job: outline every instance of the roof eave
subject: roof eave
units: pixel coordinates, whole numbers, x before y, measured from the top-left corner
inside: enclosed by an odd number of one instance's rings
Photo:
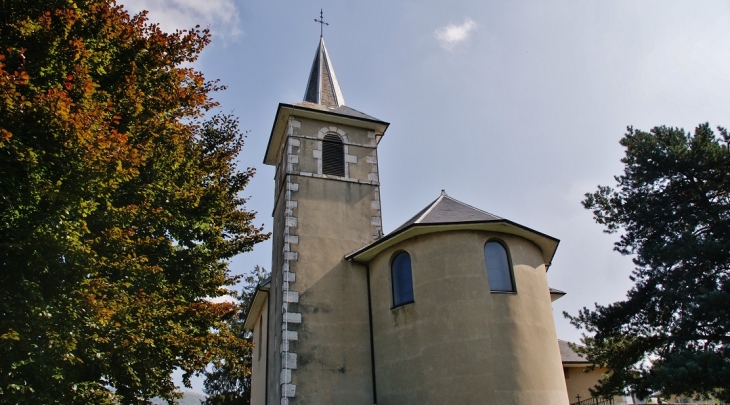
[[[257,318],[257,316],[250,316],[253,315],[258,315],[260,312],[266,297],[268,295],[270,287],[270,283],[265,284],[257,286],[254,293],[254,297],[248,309],[247,316],[245,320],[243,325],[245,329],[253,329]]]
[[[324,120],[328,122],[368,129],[374,131],[378,136],[382,137],[390,124],[381,120],[354,117],[333,112],[317,110],[305,107],[283,103],[279,103],[272,128],[263,163],[269,165],[276,165],[278,161],[279,146],[285,135],[285,126],[290,116]]]
[[[392,233],[371,244],[349,254],[345,258],[359,263],[366,264],[381,252],[388,248],[408,239],[421,235],[447,231],[470,230],[481,230],[505,233],[523,237],[533,242],[541,249],[547,269],[553,259],[559,243],[558,239],[505,219],[490,221],[482,221],[447,223],[415,223],[397,232]]]
[[[568,293],[562,292],[556,292],[550,291],[551,302],[553,302],[565,296]]]

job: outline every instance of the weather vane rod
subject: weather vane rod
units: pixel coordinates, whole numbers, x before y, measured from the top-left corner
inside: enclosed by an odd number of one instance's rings
[[[320,12],[320,16],[319,19],[314,19],[315,22],[320,23],[321,32],[321,36],[323,36],[323,26],[327,25],[328,26],[329,24],[323,20],[323,11],[321,8]]]

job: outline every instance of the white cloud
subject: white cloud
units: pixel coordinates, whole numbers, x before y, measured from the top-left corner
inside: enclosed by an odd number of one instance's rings
[[[238,10],[235,5],[233,0],[118,0],[118,4],[123,4],[130,14],[135,14],[145,10],[149,10],[148,17],[151,22],[158,23],[163,31],[171,32],[177,29],[190,29],[199,24],[202,28],[209,27],[213,35],[226,40],[234,40],[242,35]]]
[[[217,297],[213,298],[209,298],[211,297],[206,298],[209,302],[216,303],[220,303],[227,302],[235,304],[239,304],[239,300],[235,297],[231,295],[224,295],[222,296]]]
[[[467,17],[462,24],[458,25],[450,24],[435,30],[434,35],[444,49],[451,50],[458,44],[468,39],[472,30],[476,27],[476,23]]]

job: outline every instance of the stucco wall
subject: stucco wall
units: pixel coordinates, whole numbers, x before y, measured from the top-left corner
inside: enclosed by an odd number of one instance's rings
[[[597,383],[608,370],[604,368],[596,368],[590,372],[586,366],[574,365],[567,365],[563,367],[570,404],[578,401],[577,394],[584,400],[591,397],[589,389],[595,386]],[[626,401],[624,397],[614,397],[615,404]]]
[[[248,314],[255,316],[257,320],[253,329],[253,338],[254,346],[252,355],[251,374],[252,379],[251,392],[251,405],[265,405],[266,383],[267,335],[268,327],[268,293],[265,299],[258,314]]]
[[[279,403],[281,393],[280,388],[281,343],[282,321],[282,283],[283,277],[282,273],[285,220],[286,204],[285,191],[281,191],[276,201],[273,215],[274,219],[274,225],[272,243],[272,262],[271,267],[272,277],[268,300],[269,300],[268,322],[270,326],[267,338],[267,345],[268,377],[267,404],[275,404]]]
[[[377,374],[378,404],[485,404],[564,405],[568,404],[542,253],[534,244],[519,237],[478,231],[452,231],[414,237],[382,252],[371,263],[371,273],[376,370]],[[483,247],[489,237],[498,237],[507,244],[513,264],[516,288],[516,294],[490,293],[487,278]],[[390,259],[401,249],[411,254],[415,302],[393,309],[390,276]]]
[[[291,264],[297,279],[293,286],[299,293],[299,301],[295,309],[303,317],[300,325],[291,325],[289,329],[298,333],[298,340],[290,343],[290,350],[297,354],[297,368],[292,374],[292,383],[296,385],[296,403],[372,404],[370,368],[369,336],[366,277],[363,268],[353,269],[351,264],[343,259],[344,254],[364,245],[364,235],[372,236],[370,196],[373,186],[313,178],[301,178],[297,199],[299,242],[295,249],[298,254],[298,262]]]
[[[284,165],[279,165],[276,178],[277,190],[281,189],[287,173],[305,176],[321,176],[321,162],[322,138],[327,134],[335,134],[343,140],[343,146],[345,154],[346,178],[354,180],[369,181],[378,181],[377,175],[376,134],[369,130],[341,124],[333,124],[323,121],[297,117],[293,117],[291,129],[288,137],[296,140],[291,153],[296,158],[288,161],[285,150],[283,156]]]
[[[274,218],[272,300],[271,320],[275,337],[270,337],[269,404],[306,403],[325,403],[372,404],[372,397],[366,279],[364,268],[353,269],[351,263],[344,261],[344,255],[373,241],[381,231],[379,192],[375,133],[366,129],[293,116],[288,123],[286,136],[279,155],[282,162],[275,177],[277,196]],[[335,133],[343,139],[346,169],[346,177],[321,175],[321,139],[328,133]]]

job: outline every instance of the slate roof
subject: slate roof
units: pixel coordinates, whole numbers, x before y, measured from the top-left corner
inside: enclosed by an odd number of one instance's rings
[[[569,342],[562,340],[558,339],[558,343],[561,357],[562,363],[567,364],[589,364],[585,357],[577,353],[569,346]]]
[[[312,103],[319,104],[331,107],[340,107],[346,105],[330,59],[325,46],[323,37],[320,37],[320,41],[314,58],[305,93],[304,100]]]
[[[481,210],[457,200],[449,196],[442,190],[441,195],[417,214],[393,231],[395,233],[414,224],[462,223],[463,222],[477,222],[502,220],[503,218]]]
[[[449,230],[466,229],[494,231],[511,234],[525,238],[533,242],[541,249],[546,265],[546,270],[550,265],[559,243],[558,239],[466,204],[450,197],[442,190],[441,195],[434,201],[409,220],[385,236],[376,237],[375,241],[346,255],[345,259],[362,263],[366,263],[385,249],[412,237],[419,235]]]
[[[369,120],[374,121],[381,121],[376,118],[364,113],[347,106],[340,106],[336,107],[328,106],[307,101],[302,102],[294,103],[295,106],[307,108],[340,115],[356,118]]]
[[[272,277],[270,274],[268,277],[260,281],[257,285],[257,287],[266,287],[271,282],[272,278]]]

